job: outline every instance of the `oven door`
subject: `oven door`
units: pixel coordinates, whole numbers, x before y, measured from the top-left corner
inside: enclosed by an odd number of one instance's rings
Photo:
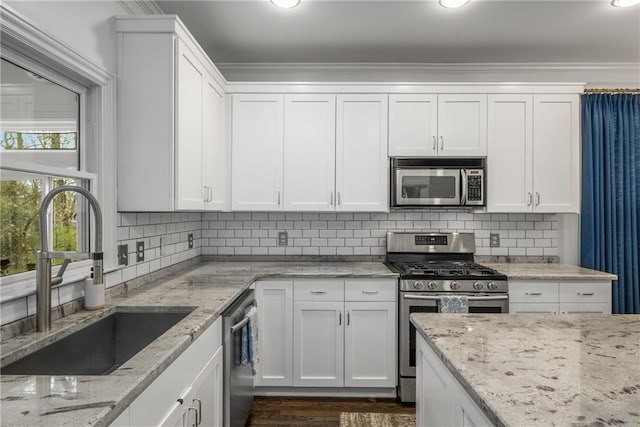
[[[438,168],[408,169],[399,168],[394,170],[394,206],[447,205],[460,205],[461,201],[461,169],[442,169]]]
[[[400,365],[400,377],[415,377],[416,373],[416,329],[411,323],[409,317],[411,313],[438,313],[438,305],[439,295],[434,295],[422,292],[400,292],[400,315],[399,319],[400,347],[399,353]],[[469,313],[508,313],[508,296],[505,294],[475,294],[473,295],[467,295],[469,306]],[[441,295],[450,295],[463,296],[458,293],[444,293]]]

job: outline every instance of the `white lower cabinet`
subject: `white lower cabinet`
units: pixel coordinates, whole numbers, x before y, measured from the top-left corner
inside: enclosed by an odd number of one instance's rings
[[[114,426],[177,426],[181,427],[198,425],[216,427],[222,425],[223,378],[222,320],[220,317],[193,343],[157,378],[147,387],[113,423]]]
[[[256,386],[325,387],[391,388],[396,386],[396,324],[396,280],[382,279],[303,279],[293,281],[260,281],[256,283],[256,296],[259,314],[259,362],[257,366]]]
[[[509,280],[509,314],[611,314],[611,281],[556,281],[534,280]]]
[[[416,425],[422,427],[436,426],[440,427],[453,426],[489,426],[493,425],[482,411],[466,392],[444,364],[426,342],[422,336],[417,336],[416,375]]]

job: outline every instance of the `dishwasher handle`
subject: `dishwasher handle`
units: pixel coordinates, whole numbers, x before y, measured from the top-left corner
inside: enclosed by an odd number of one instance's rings
[[[232,334],[233,334],[245,326],[249,321],[249,317],[247,316],[245,316],[242,320],[237,323],[233,325],[232,325],[230,329]]]

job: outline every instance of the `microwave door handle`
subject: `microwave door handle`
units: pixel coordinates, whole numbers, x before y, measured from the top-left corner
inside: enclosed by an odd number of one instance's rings
[[[461,178],[462,186],[461,184],[462,189],[461,200],[460,204],[463,206],[467,204],[467,189],[468,183],[467,174],[465,170],[461,168]]]

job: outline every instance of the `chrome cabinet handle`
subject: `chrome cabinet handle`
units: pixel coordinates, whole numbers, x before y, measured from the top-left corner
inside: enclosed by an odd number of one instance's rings
[[[310,292],[313,294],[325,294],[328,292],[325,290],[311,290]]]
[[[525,292],[525,295],[535,296],[539,296],[543,294],[540,292]]]
[[[198,409],[196,413],[196,426],[198,426],[201,424],[202,420],[202,404],[201,399],[197,398],[193,398],[192,401],[193,402],[197,402],[198,404]]]
[[[279,190],[277,193],[277,205],[280,206],[281,202],[281,193]]]
[[[540,193],[536,192],[536,206],[540,205]]]
[[[342,325],[342,313],[340,309],[339,312],[339,325]]]
[[[341,205],[341,194],[339,191],[337,194],[337,205]]]
[[[334,196],[333,192],[330,192],[330,206],[333,206],[334,204],[334,199],[333,201]]]
[[[443,150],[444,148],[444,137],[442,136],[440,136],[440,140],[441,142],[440,146],[440,150]]]
[[[192,406],[188,408],[188,412],[189,414],[192,410],[195,411],[195,424],[191,424],[191,426],[196,427],[198,426],[198,409]]]
[[[372,291],[362,290],[362,293],[365,294],[378,294],[378,291],[376,290]]]
[[[213,191],[211,187],[209,187],[209,202],[212,202],[213,200]]]
[[[578,292],[577,295],[580,296],[592,296],[595,294],[592,292],[584,293]]]
[[[531,206],[533,202],[533,196],[531,192],[526,193],[528,194],[527,198],[528,202],[527,201],[527,206]]]
[[[347,313],[347,323],[345,324],[350,325],[350,313],[349,311],[345,312]]]
[[[432,150],[435,151],[437,150],[437,139],[435,135],[433,137],[433,143]]]
[[[202,201],[204,202],[208,202],[208,190],[207,186],[203,186],[202,191]]]

